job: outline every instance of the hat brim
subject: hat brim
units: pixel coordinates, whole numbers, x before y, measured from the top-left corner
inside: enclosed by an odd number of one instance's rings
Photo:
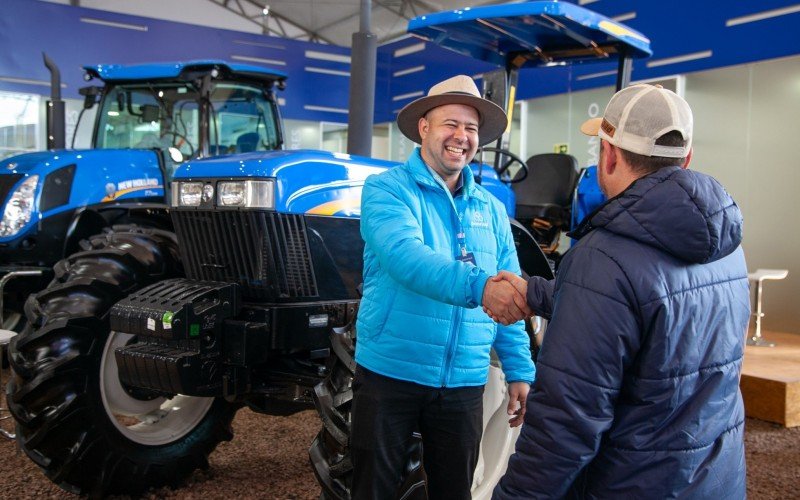
[[[588,136],[598,136],[601,126],[603,119],[602,117],[597,117],[586,120],[581,126],[579,131]]]
[[[419,132],[419,119],[432,109],[441,106],[451,104],[461,104],[475,108],[478,112],[480,117],[479,128],[479,147],[495,140],[503,134],[508,124],[508,119],[504,110],[496,104],[488,100],[467,94],[453,93],[446,93],[433,96],[422,97],[406,105],[399,113],[397,119],[397,124],[401,132],[409,139],[418,144],[422,142]]]

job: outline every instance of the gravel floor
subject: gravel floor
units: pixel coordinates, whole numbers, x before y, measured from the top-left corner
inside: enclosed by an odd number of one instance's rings
[[[164,488],[150,492],[145,499],[173,498],[207,500],[228,498],[297,499],[318,499],[319,491],[308,461],[307,449],[318,429],[318,421],[314,411],[306,411],[291,417],[275,417],[260,415],[246,409],[239,412],[234,421],[235,438],[232,442],[222,443],[211,456],[209,470],[196,472],[182,488],[175,490]],[[748,418],[746,425],[746,436],[748,479],[748,498],[753,499],[779,499],[800,498],[800,427],[787,429],[780,426]],[[15,443],[0,437],[0,498],[72,499],[77,497],[63,491],[46,479],[38,467],[17,448]],[[0,422],[8,430],[9,421]],[[2,380],[8,380],[6,371]]]

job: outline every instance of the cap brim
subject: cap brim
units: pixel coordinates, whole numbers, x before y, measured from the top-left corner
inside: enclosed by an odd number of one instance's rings
[[[408,104],[399,113],[397,119],[398,128],[408,138],[417,144],[421,144],[421,138],[419,134],[419,119],[432,109],[441,106],[449,104],[462,104],[475,108],[480,116],[479,133],[479,147],[488,144],[501,136],[507,127],[508,119],[503,109],[491,101],[481,98],[466,94],[451,93],[422,97]]]
[[[595,117],[597,118],[592,118],[586,121],[581,125],[580,130],[583,134],[590,136],[598,136],[601,126],[603,119],[602,117]]]

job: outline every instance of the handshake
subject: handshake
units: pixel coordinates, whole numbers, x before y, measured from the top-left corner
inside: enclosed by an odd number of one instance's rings
[[[495,321],[504,325],[508,325],[534,315],[527,303],[527,281],[519,276],[508,271],[501,271],[487,281],[484,289],[482,303],[484,312]]]

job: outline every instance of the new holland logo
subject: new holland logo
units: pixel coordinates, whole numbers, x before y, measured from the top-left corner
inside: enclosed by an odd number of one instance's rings
[[[481,213],[476,211],[477,212],[473,212],[472,219],[472,226],[474,227],[489,228],[489,222],[485,219]]]

